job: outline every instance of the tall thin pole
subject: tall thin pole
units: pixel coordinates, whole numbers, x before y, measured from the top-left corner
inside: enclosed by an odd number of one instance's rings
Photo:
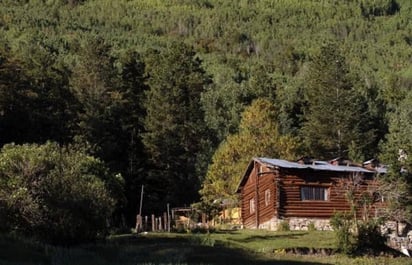
[[[144,190],[144,185],[142,185],[141,192],[140,205],[139,210],[139,214],[141,217],[142,213],[143,198]]]
[[[167,225],[167,229],[169,233],[170,231],[171,226],[170,213],[170,206],[168,202],[167,205],[167,223],[168,221]]]

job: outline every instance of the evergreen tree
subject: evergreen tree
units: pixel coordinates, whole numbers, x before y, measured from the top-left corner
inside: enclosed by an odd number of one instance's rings
[[[386,140],[382,145],[382,151],[381,160],[388,165],[389,174],[382,176],[384,197],[387,199],[389,206],[389,217],[399,221],[405,221],[412,222],[412,134],[412,110],[410,106],[412,105],[412,92],[409,92],[403,101],[401,101],[396,110],[389,115],[389,132],[386,136]]]
[[[122,96],[116,89],[116,84],[114,64],[115,59],[110,54],[110,46],[105,43],[103,39],[99,38],[93,38],[80,49],[77,63],[73,68],[70,81],[71,89],[77,101],[77,122],[78,126],[75,133],[76,141],[89,145],[92,153],[106,161],[109,159],[104,155],[110,155],[110,152],[105,152],[104,149],[111,148],[116,148],[109,145],[117,145],[114,136],[110,131],[119,129],[119,126],[115,126],[111,123],[115,121],[113,116],[116,112],[119,104],[121,104]]]
[[[0,51],[0,136],[1,134],[0,142],[0,146],[2,146],[6,143],[11,142],[15,142],[20,143],[25,141],[29,127],[29,122],[28,111],[26,107],[28,99],[26,93],[29,89],[29,83],[23,71],[20,63],[10,59],[8,53],[5,51]]]
[[[307,106],[304,111],[304,123],[301,129],[301,135],[308,151],[310,155],[323,159],[341,156],[348,156],[349,153],[353,156],[361,157],[364,151],[364,147],[369,141],[373,140],[373,133],[371,136],[369,131],[361,132],[360,127],[365,120],[367,114],[362,110],[363,104],[361,97],[354,88],[349,71],[344,58],[340,53],[337,46],[332,44],[321,47],[320,54],[315,57],[310,65],[307,78],[307,85],[305,93]]]
[[[129,51],[122,54],[117,58],[111,55],[111,46],[107,45],[101,38],[96,38],[81,48],[79,62],[75,65],[71,79],[71,88],[77,100],[77,126],[74,140],[88,147],[89,152],[103,160],[112,172],[120,173],[124,176],[127,186],[126,191],[128,200],[126,205],[121,205],[125,209],[118,209],[119,213],[126,214],[126,220],[129,225],[135,222],[135,215],[137,211],[137,196],[144,178],[141,174],[145,166],[146,157],[143,150],[143,145],[139,136],[144,127],[141,122],[144,112],[142,105],[142,97],[146,87],[144,83],[144,71],[145,67],[139,54]]]
[[[48,55],[32,52],[30,60],[24,61],[13,58],[11,54],[6,49],[0,52],[0,132],[1,136],[0,145],[11,142],[20,143],[32,142],[41,143],[51,139],[62,143],[68,141],[70,133],[69,126],[72,112],[69,106],[72,101],[72,97],[68,90],[68,83],[66,71],[57,68],[52,61],[43,58]],[[40,57],[45,60],[36,60],[36,67],[33,66],[33,60]]]
[[[159,202],[158,207],[165,207],[166,203],[177,205],[190,204],[196,200],[202,169],[197,166],[204,163],[199,158],[207,159],[207,156],[203,158],[204,150],[208,148],[208,131],[204,123],[204,114],[201,109],[200,102],[200,97],[205,87],[210,82],[201,66],[201,62],[193,50],[181,43],[172,43],[166,50],[158,51],[153,51],[148,55],[146,60],[149,90],[147,91],[145,100],[146,116],[144,120],[144,126],[146,131],[143,135],[143,142],[152,163],[152,169],[148,181],[153,189],[148,191],[148,196],[153,196],[151,202]]]
[[[143,131],[143,119],[145,112],[142,104],[144,92],[147,88],[144,75],[145,66],[139,53],[128,51],[118,59],[117,63],[120,67],[118,74],[119,86],[118,90],[122,95],[122,103],[116,118],[120,130],[115,133],[118,148],[114,157],[113,155],[111,165],[116,164],[116,170],[121,172],[125,179],[125,189],[127,201],[125,212],[128,224],[135,224],[135,216],[138,211],[139,196],[135,196],[140,192],[145,176],[142,172],[146,169],[147,159],[142,141],[140,135]]]

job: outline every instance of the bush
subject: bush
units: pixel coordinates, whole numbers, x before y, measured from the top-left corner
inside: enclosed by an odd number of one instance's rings
[[[336,234],[337,243],[337,247],[339,251],[343,253],[348,255],[353,254],[356,247],[356,239],[353,234],[354,224],[352,219],[352,215],[345,213],[338,212],[332,217],[330,222]]]
[[[290,231],[290,227],[288,221],[283,221],[279,223],[277,227],[277,231]]]
[[[336,213],[331,220],[331,224],[336,233],[338,249],[343,253],[348,255],[349,254],[363,253],[376,254],[386,249],[385,241],[385,237],[381,234],[379,225],[381,224],[380,220],[374,220],[355,222],[352,215],[341,213]]]
[[[18,234],[32,236],[43,241],[61,244],[70,244],[93,240],[107,234],[107,223],[109,218],[114,210],[115,202],[115,194],[119,194],[121,185],[120,176],[115,177],[110,175],[102,162],[72,147],[62,147],[54,143],[47,143],[43,145],[5,145],[0,151],[0,214],[4,230]]]
[[[317,230],[314,223],[312,222],[311,221],[308,225],[308,231],[311,232],[316,231]]]
[[[377,0],[371,1],[367,0],[363,0],[360,4],[360,7],[362,16],[368,18],[376,16],[384,16],[393,15],[400,11],[400,5],[398,4],[396,0]]]
[[[375,220],[370,221],[361,223],[358,227],[357,250],[357,252],[362,253],[378,254],[379,253],[386,249],[385,238],[381,233],[380,228],[380,222]]]

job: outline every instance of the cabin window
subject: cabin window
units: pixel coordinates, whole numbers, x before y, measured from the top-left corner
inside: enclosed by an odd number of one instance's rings
[[[265,206],[269,206],[270,204],[270,200],[271,194],[270,189],[266,189],[268,190],[265,190]]]
[[[256,213],[255,212],[255,200],[253,197],[251,200],[250,198],[249,204],[250,214]]]
[[[301,200],[308,200],[327,201],[328,199],[328,188],[316,186],[302,186],[301,189]]]

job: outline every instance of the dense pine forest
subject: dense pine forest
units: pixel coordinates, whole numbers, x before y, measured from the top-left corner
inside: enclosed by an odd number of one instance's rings
[[[360,163],[374,157],[391,167],[385,181],[396,185],[394,197],[397,218],[411,219],[407,208],[411,192],[412,148],[412,1],[406,0],[135,0],[1,0],[0,5],[0,147],[0,221],[5,224],[0,230],[35,233],[52,241],[61,240],[63,231],[68,239],[79,232],[87,240],[106,227],[106,218],[112,226],[132,226],[139,209],[141,187],[144,186],[143,214],[162,213],[168,203],[173,207],[196,204],[199,209],[212,212],[221,201],[235,198],[234,191],[249,160],[257,156],[291,159],[308,156],[326,160],[342,156]]]

